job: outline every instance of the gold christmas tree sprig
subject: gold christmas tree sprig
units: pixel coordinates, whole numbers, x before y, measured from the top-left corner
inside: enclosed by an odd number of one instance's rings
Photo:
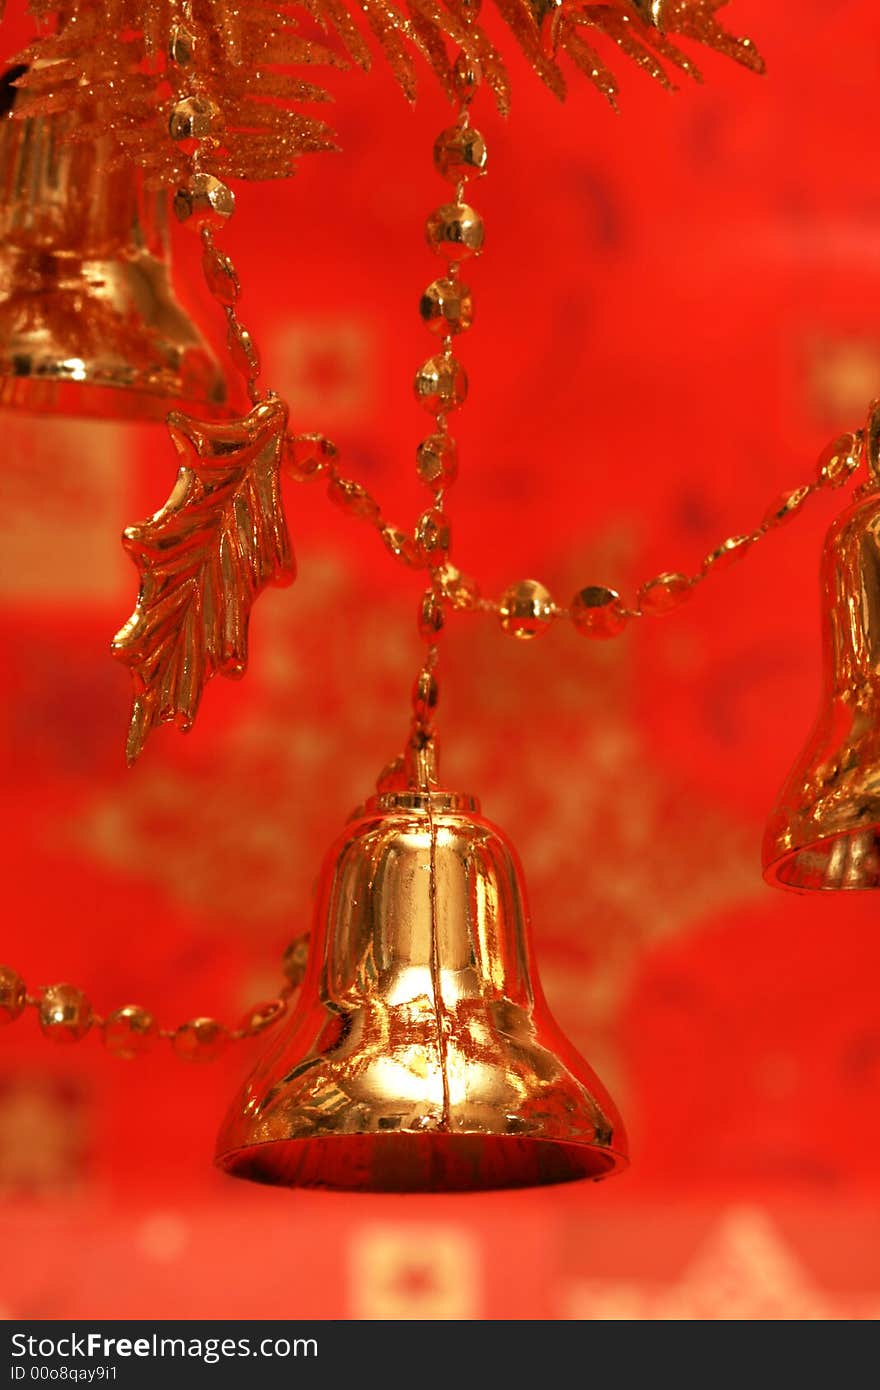
[[[254,0],[70,0],[62,7],[47,0],[31,0],[30,7],[44,31],[16,60],[29,69],[18,79],[17,113],[23,116],[62,110],[74,112],[73,139],[111,138],[111,162],[141,164],[152,182],[174,187],[186,172],[186,150],[168,139],[168,118],[182,97],[181,76],[189,56],[207,98],[219,107],[220,117],[212,116],[212,148],[203,148],[202,169],[219,178],[265,179],[290,176],[299,155],[334,148],[333,130],[301,108],[331,99],[327,88],[303,77],[301,69],[340,68],[351,62],[369,71],[374,47],[378,47],[408,99],[415,100],[418,56],[422,56],[447,94],[455,97],[460,64],[478,69],[502,113],[510,109],[510,80],[504,56],[491,40],[477,0],[336,0],[299,0],[295,5]],[[567,94],[564,57],[615,104],[618,87],[615,76],[593,42],[609,45],[666,87],[672,86],[670,68],[699,80],[699,71],[677,40],[694,40],[760,73],[764,63],[751,40],[730,35],[716,17],[725,0],[608,0],[594,4],[576,0],[491,0],[496,15],[528,61],[533,70],[560,100]]]
[[[29,69],[16,83],[20,93],[15,114],[26,117],[64,110],[73,113],[69,138],[93,142],[109,136],[109,168],[140,164],[151,183],[175,188],[188,173],[190,149],[185,141],[169,140],[169,121],[196,75],[207,116],[194,109],[193,130],[211,137],[202,148],[202,169],[219,178],[267,179],[291,176],[300,154],[336,148],[332,131],[325,123],[302,112],[302,105],[331,100],[326,89],[302,78],[302,68],[345,67],[345,60],[324,46],[300,35],[288,8],[259,0],[240,5],[214,0],[71,0],[61,13],[43,0],[31,0],[31,8],[47,23],[55,12],[55,30],[38,38],[15,60]],[[199,120],[207,120],[211,131],[199,129]]]

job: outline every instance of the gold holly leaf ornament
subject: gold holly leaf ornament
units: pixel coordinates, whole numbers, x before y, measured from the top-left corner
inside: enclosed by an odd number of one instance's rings
[[[270,395],[243,418],[221,422],[199,421],[176,411],[168,416],[169,435],[182,461],[173,490],[165,505],[147,520],[124,530],[124,544],[141,575],[136,610],[113,639],[112,652],[131,669],[134,693],[126,753],[129,766],[138,758],[153,727],[171,721],[184,732],[192,726],[205,684],[216,674],[239,678],[247,667],[249,618],[254,599],[268,584],[287,585],[295,578],[295,564],[281,500],[280,465],[287,423],[287,409],[279,399]]]

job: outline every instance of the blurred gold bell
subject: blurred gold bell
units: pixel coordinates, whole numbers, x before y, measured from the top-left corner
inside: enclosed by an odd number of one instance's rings
[[[382,791],[356,813],[324,862],[307,967],[297,1009],[232,1106],[219,1137],[216,1162],[232,1175],[280,1185],[392,1191],[475,1190],[604,1178],[626,1165],[627,1145],[621,1121],[606,1091],[552,1019],[537,980],[520,869],[507,838],[481,817],[475,800],[439,790]]]
[[[769,883],[796,891],[880,888],[880,474],[880,412],[873,408],[866,448],[870,477],[832,527],[826,539],[822,566],[824,686],[818,721],[785,785],[768,825],[764,845],[764,874]]]
[[[13,115],[14,81],[24,69],[12,69],[3,80],[0,125],[0,405],[38,412],[118,418],[163,418],[173,406],[220,405],[226,396],[223,377],[215,358],[174,296],[169,276],[166,194],[146,192],[138,169],[102,170],[103,142],[65,140],[69,118],[65,114],[20,118]]]

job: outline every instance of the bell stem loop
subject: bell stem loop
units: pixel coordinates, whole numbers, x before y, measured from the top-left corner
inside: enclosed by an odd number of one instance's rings
[[[404,756],[404,768],[406,775],[407,784],[410,789],[428,792],[439,787],[439,760],[437,744],[434,734],[414,729]]]
[[[435,673],[435,669],[439,656],[438,647],[432,643],[429,647],[412,689],[412,718],[410,734],[404,758],[404,765],[410,787],[422,790],[428,790],[437,786],[437,753],[435,739],[434,714],[439,698],[439,689]]]

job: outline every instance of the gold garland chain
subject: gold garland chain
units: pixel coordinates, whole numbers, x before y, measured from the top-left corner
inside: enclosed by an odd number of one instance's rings
[[[428,570],[431,583],[421,600],[419,624],[421,635],[431,644],[415,690],[416,709],[423,709],[437,655],[433,641],[444,625],[444,607],[494,614],[507,635],[526,640],[544,633],[557,618],[570,621],[580,635],[602,641],[619,636],[633,619],[666,615],[688,600],[699,585],[747,554],[763,538],[798,515],[811,495],[823,489],[842,487],[863,461],[864,430],[847,432],[833,440],[821,454],[815,479],[777,497],[754,530],[728,537],[706,555],[696,574],[665,570],[640,585],[634,603],[625,605],[616,589],[592,583],[578,590],[567,606],[556,603],[548,587],[533,578],[516,581],[498,598],[482,597],[477,582],[449,563],[450,525],[443,508],[445,489],[456,479],[458,467],[457,450],[448,428],[448,415],[462,405],[468,393],[467,377],[453,350],[453,337],[471,327],[472,297],[460,274],[462,258],[482,253],[484,233],[482,218],[464,200],[466,179],[486,173],[486,140],[470,123],[470,106],[481,79],[477,65],[461,54],[454,71],[455,84],[461,103],[456,125],[441,132],[434,145],[434,166],[455,185],[454,201],[435,210],[427,219],[426,234],[432,249],[449,259],[447,275],[431,283],[420,300],[420,314],[427,327],[441,337],[442,351],[426,361],[415,376],[415,397],[435,415],[435,432],[418,446],[416,462],[419,477],[433,492],[433,506],[408,530],[388,521],[379,502],[365,486],[339,472],[339,449],[321,434],[287,434],[283,459],[286,475],[298,481],[326,478],[328,497],[346,513],[375,527],[387,551],[405,567]]]
[[[161,1028],[151,1012],[140,1005],[126,1004],[104,1017],[94,1010],[85,991],[66,982],[42,987],[30,994],[23,978],[11,967],[0,965],[0,1025],[10,1024],[22,1017],[28,1007],[36,1010],[40,1028],[45,1038],[58,1043],[80,1042],[93,1029],[98,1030],[109,1053],[128,1061],[146,1052],[158,1040],[168,1040],[175,1055],[189,1061],[213,1061],[229,1044],[259,1035],[286,1015],[291,997],[301,986],[305,973],[308,953],[308,933],[293,940],[283,955],[282,968],[286,980],[276,996],[251,1007],[237,1028],[230,1028],[210,1016],[197,1016],[174,1028]]]
[[[515,582],[498,598],[482,597],[475,581],[444,560],[434,565],[419,536],[421,521],[410,532],[387,522],[379,502],[358,481],[340,476],[337,465],[338,449],[321,435],[288,436],[284,471],[299,482],[321,475],[330,478],[330,495],[348,514],[363,519],[376,528],[387,550],[401,563],[411,568],[429,568],[444,602],[456,609],[491,613],[499,617],[504,631],[517,639],[538,636],[556,619],[570,620],[580,635],[603,640],[621,635],[631,619],[666,615],[687,600],[702,582],[745,556],[757,543],[799,514],[810,497],[825,489],[842,487],[854,475],[863,458],[864,431],[860,429],[839,435],[820,455],[816,479],[784,493],[772,502],[760,524],[751,531],[726,538],[706,556],[696,574],[665,570],[639,586],[634,604],[625,605],[616,590],[592,583],[579,590],[567,606],[558,605],[545,585],[531,578]]]

